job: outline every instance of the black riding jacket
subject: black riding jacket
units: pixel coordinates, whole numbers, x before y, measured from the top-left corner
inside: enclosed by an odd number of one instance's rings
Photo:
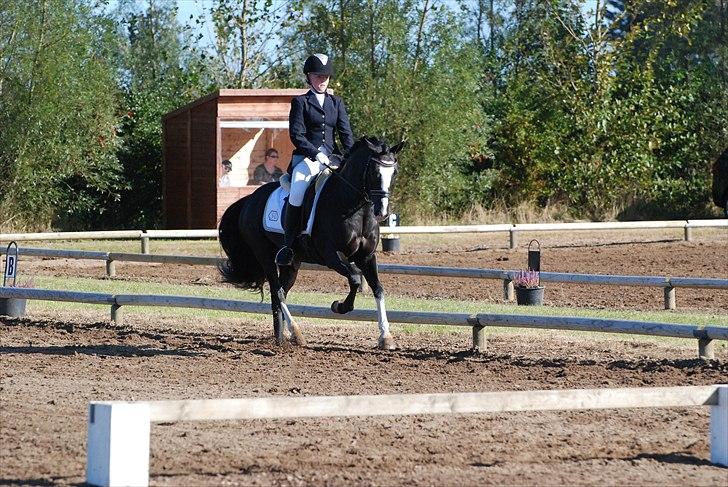
[[[347,112],[343,100],[339,97],[326,93],[323,109],[319,104],[313,91],[309,90],[308,93],[292,98],[289,118],[289,131],[291,140],[295,147],[293,155],[302,155],[314,160],[321,146],[325,147],[330,154],[343,154],[335,140],[335,128],[338,133],[343,150],[348,153],[354,143],[353,136]]]

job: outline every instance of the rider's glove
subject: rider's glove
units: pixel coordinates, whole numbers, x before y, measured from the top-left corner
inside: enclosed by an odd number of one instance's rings
[[[322,152],[319,152],[316,156],[316,160],[320,163],[325,165],[329,165],[330,162],[328,156]]]

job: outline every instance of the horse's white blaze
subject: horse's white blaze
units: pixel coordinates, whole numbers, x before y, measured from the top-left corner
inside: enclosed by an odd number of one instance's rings
[[[389,192],[392,181],[394,175],[395,167],[387,167],[379,166],[379,172],[381,176],[381,190],[385,192]],[[389,198],[385,197],[381,199],[381,216],[388,215],[388,206]]]
[[[387,335],[389,335],[389,323],[387,318],[384,297],[376,298],[376,302],[378,317],[378,324],[380,332],[380,338],[383,338]]]
[[[389,198],[384,197],[386,198],[382,198],[381,203],[381,216],[383,217],[387,215],[388,213],[388,204]]]

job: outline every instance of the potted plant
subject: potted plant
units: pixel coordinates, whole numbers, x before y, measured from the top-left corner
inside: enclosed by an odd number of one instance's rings
[[[0,298],[0,316],[17,317],[21,317],[25,315],[26,307],[26,298]],[[32,279],[31,279],[24,282],[16,283],[11,287],[22,288],[35,288],[34,283]]]
[[[540,285],[540,272],[531,270],[520,270],[513,279],[516,296],[517,305],[543,305],[544,287]]]

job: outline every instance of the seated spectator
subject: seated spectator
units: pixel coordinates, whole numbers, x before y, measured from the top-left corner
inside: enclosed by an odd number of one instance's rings
[[[231,186],[230,173],[232,170],[232,162],[226,159],[221,162],[223,174],[220,178],[219,183],[219,187],[227,187]]]
[[[252,184],[258,185],[276,181],[284,174],[276,165],[278,161],[279,155],[276,149],[271,148],[266,151],[264,163],[261,164],[254,169]]]

